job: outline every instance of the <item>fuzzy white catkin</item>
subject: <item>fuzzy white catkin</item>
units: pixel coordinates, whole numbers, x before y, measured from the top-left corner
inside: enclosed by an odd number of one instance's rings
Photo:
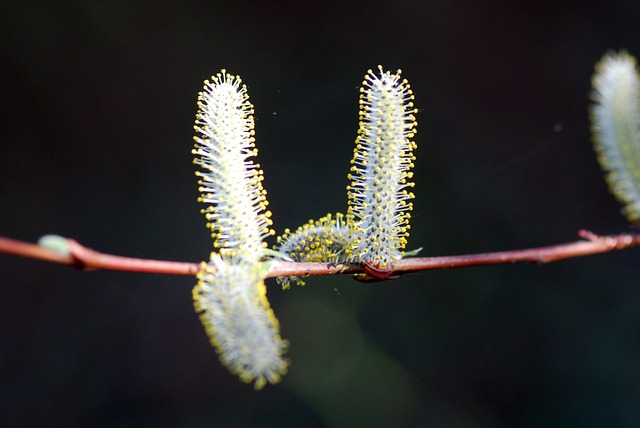
[[[591,110],[593,140],[600,164],[605,171],[609,188],[623,205],[623,212],[631,222],[640,221],[640,86],[636,59],[623,50],[619,53],[607,53],[596,66],[596,72],[593,77],[593,90],[592,97],[594,101]]]
[[[200,201],[208,205],[203,211],[206,217],[214,239],[214,245],[219,248],[223,258],[257,262],[262,256],[263,238],[273,233],[271,229],[271,213],[265,209],[268,204],[265,191],[262,186],[263,174],[259,165],[254,163],[253,159],[257,154],[254,135],[253,105],[250,103],[246,88],[239,77],[230,75],[223,70],[206,83],[198,99],[199,110],[196,119],[195,156],[194,163],[200,166],[202,170],[195,173],[199,178]]]
[[[244,382],[253,382],[256,389],[262,388],[267,382],[277,383],[287,370],[288,362],[283,357],[288,343],[279,336],[279,324],[266,298],[266,288],[262,278],[259,266],[240,264],[225,264],[220,257],[214,256],[211,263],[198,274],[199,282],[193,291],[194,305],[223,364]]]
[[[408,232],[413,193],[407,190],[413,186],[411,169],[415,158],[413,154],[416,144],[412,140],[416,131],[415,109],[413,103],[414,96],[407,81],[402,79],[399,71],[393,74],[379,66],[379,74],[369,70],[361,87],[360,106],[360,125],[349,177],[351,183],[348,189],[348,219],[351,225],[351,241],[347,251],[353,261],[366,262],[378,267],[386,267],[395,260],[402,258]]]

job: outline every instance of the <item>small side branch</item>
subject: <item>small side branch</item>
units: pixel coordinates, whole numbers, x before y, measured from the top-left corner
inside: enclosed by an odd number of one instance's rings
[[[503,264],[510,264],[523,262],[542,264],[569,258],[591,255],[640,246],[640,234],[629,233],[601,236],[582,229],[578,234],[582,239],[578,241],[551,246],[517,250],[452,256],[406,258],[394,264],[392,274],[396,276],[403,273],[440,269]],[[148,273],[182,275],[194,275],[200,270],[200,263],[194,263],[133,258],[101,253],[86,247],[72,239],[67,239],[65,252],[56,251],[36,244],[0,237],[0,253],[10,254],[22,257],[42,260],[76,267],[85,270],[111,270]],[[359,263],[308,263],[273,260],[267,277],[288,276],[307,276],[349,274],[372,274],[371,268],[365,271]],[[383,277],[370,279],[387,279],[390,273],[385,272]]]

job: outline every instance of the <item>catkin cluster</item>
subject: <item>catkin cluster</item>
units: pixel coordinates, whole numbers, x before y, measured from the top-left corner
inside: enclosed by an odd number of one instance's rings
[[[198,167],[199,201],[205,204],[204,212],[216,249],[197,275],[198,282],[193,291],[194,306],[223,364],[245,382],[253,382],[258,390],[268,382],[275,383],[287,372],[288,361],[283,357],[288,343],[280,337],[279,324],[266,298],[264,254],[264,239],[273,233],[271,215],[267,208],[266,191],[262,188],[263,172],[253,160],[257,155],[254,132],[253,107],[241,79],[222,71],[205,84],[199,96],[195,130],[194,162]],[[277,240],[276,250],[293,260],[311,262],[361,262],[373,269],[392,270],[393,261],[403,258],[414,194],[410,193],[415,144],[413,140],[416,126],[413,94],[408,83],[400,77],[400,71],[392,73],[379,68],[379,72],[368,71],[361,90],[358,137],[349,175],[347,214],[329,214],[317,220],[312,220],[293,231],[287,229]],[[291,283],[304,284],[298,277],[278,278],[283,288],[289,288]]]
[[[264,254],[266,237],[273,234],[271,214],[267,209],[266,193],[262,186],[263,174],[259,165],[252,161],[258,155],[255,146],[253,108],[239,77],[230,75],[223,70],[207,82],[199,96],[194,154],[201,202],[207,205],[203,211],[214,240],[215,251],[197,274],[198,282],[193,291],[194,306],[223,364],[244,381],[253,383],[258,390],[268,382],[276,384],[287,370],[288,362],[283,356],[288,343],[280,337],[279,324],[266,298]],[[416,126],[414,96],[407,81],[401,78],[400,70],[394,73],[378,68],[378,72],[368,70],[362,85],[360,97],[359,128],[348,177],[347,213],[328,214],[318,220],[312,220],[294,230],[286,229],[273,249],[293,261],[334,263],[353,262],[362,263],[366,274],[384,278],[393,271],[393,263],[405,256],[413,194],[413,174]],[[610,188],[623,205],[623,211],[630,221],[640,224],[640,79],[635,58],[624,52],[606,54],[597,65],[593,81],[591,116],[593,140]],[[305,283],[298,277],[282,277],[277,280],[284,288]]]

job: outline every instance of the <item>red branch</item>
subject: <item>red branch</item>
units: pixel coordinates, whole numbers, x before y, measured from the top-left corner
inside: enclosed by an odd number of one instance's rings
[[[0,237],[0,253],[6,253],[28,258],[38,259],[73,266],[85,270],[112,270],[160,274],[195,275],[200,268],[198,263],[181,262],[154,260],[119,256],[101,253],[84,246],[71,238],[66,239],[69,253],[68,255],[31,243]]]
[[[407,258],[396,262],[391,273],[396,276],[403,273],[427,270],[525,262],[542,264],[570,258],[602,253],[640,246],[640,234],[625,234],[601,236],[582,229],[579,233],[582,240],[558,245],[518,250],[452,256]],[[109,270],[178,275],[195,275],[200,268],[200,263],[153,260],[119,256],[101,253],[86,247],[71,239],[67,239],[68,255],[31,243],[0,237],[0,253],[4,253],[73,266],[86,270]],[[267,277],[288,276],[303,276],[349,274],[361,274],[358,279],[365,280],[385,279],[390,277],[389,271],[382,271],[379,276],[370,268],[365,270],[361,264],[355,263],[336,264],[332,263],[308,263],[273,260],[272,265]]]

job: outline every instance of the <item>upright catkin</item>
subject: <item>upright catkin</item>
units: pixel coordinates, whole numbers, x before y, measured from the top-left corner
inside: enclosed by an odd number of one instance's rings
[[[610,189],[623,206],[623,212],[631,222],[640,222],[640,86],[636,59],[624,51],[617,53],[611,52],[606,54],[596,66],[596,71],[592,79],[593,85],[592,97],[595,102],[591,107],[592,135],[599,162],[606,174],[606,179]]]
[[[379,74],[369,70],[364,79],[360,97],[359,128],[351,168],[348,177],[351,182],[348,188],[348,218],[350,222],[350,242],[347,251],[352,261],[364,262],[379,268],[385,268],[395,260],[402,258],[408,235],[410,214],[414,194],[408,190],[415,185],[412,181],[415,143],[412,139],[416,132],[414,96],[407,81],[401,78],[401,70],[393,74],[379,66]]]

